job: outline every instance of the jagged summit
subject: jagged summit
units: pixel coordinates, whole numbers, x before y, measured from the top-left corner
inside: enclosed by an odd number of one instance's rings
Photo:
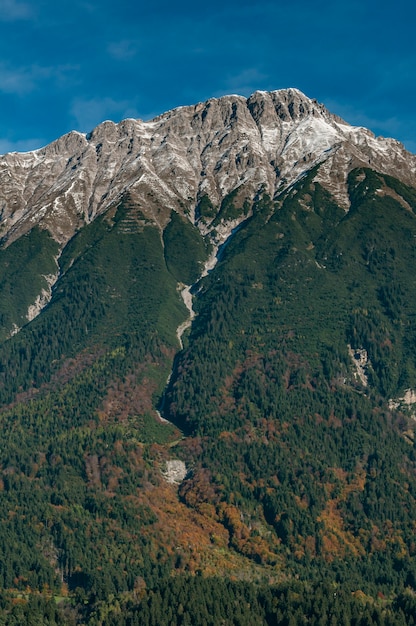
[[[247,97],[231,95],[171,110],[150,121],[127,119],[119,123],[105,121],[87,135],[75,132],[64,135],[44,148],[33,152],[6,154],[0,158],[1,235],[11,242],[37,224],[49,230],[57,241],[64,245],[80,227],[119,202],[127,193],[145,215],[161,228],[168,222],[171,209],[185,214],[194,222],[197,217],[194,209],[205,195],[215,207],[219,208],[224,197],[236,190],[241,199],[252,200],[261,188],[273,197],[292,184],[317,164],[321,164],[317,178],[347,211],[346,177],[353,167],[365,165],[393,175],[407,183],[416,184],[416,156],[410,154],[396,140],[377,138],[368,130],[351,126],[295,88],[270,92],[258,91]]]

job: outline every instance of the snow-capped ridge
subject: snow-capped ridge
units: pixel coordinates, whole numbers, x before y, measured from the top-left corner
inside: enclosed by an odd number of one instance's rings
[[[409,154],[397,140],[377,138],[368,130],[351,126],[297,89],[291,88],[277,91],[256,91],[250,96],[229,95],[174,109],[147,121],[128,118],[118,123],[106,120],[86,135],[75,131],[66,134],[45,147],[32,152],[7,154],[0,157],[0,235],[11,242],[36,225],[49,230],[54,238],[64,245],[83,224],[94,219],[123,198],[126,192],[146,217],[163,229],[173,209],[195,221],[195,208],[202,197],[207,196],[218,211],[225,196],[238,189],[239,201],[253,201],[261,188],[273,197],[319,163],[318,181],[332,193],[342,207],[348,210],[347,175],[353,167],[368,166],[378,171],[390,174],[416,187],[416,156]]]

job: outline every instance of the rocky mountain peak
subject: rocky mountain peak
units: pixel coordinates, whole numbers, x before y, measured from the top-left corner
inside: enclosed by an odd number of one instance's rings
[[[296,122],[306,117],[311,115],[316,117],[321,116],[328,118],[331,116],[324,106],[320,104],[315,100],[312,100],[296,89],[289,89],[267,92],[261,91],[257,91],[250,96],[247,101],[247,105],[256,123],[265,118],[275,121],[276,116],[283,122]]]
[[[49,230],[55,239],[63,244],[70,239],[79,227],[116,204],[127,194],[145,216],[163,229],[172,209],[186,215],[193,221],[197,221],[195,208],[205,195],[218,211],[222,201],[232,191],[241,200],[252,200],[261,188],[273,197],[291,185],[313,167],[320,164],[317,180],[330,191],[341,206],[348,210],[346,183],[348,172],[355,166],[366,166],[395,176],[405,182],[416,185],[416,156],[409,154],[397,141],[375,137],[368,130],[351,126],[296,89],[286,89],[271,92],[257,91],[248,98],[232,95],[174,109],[150,121],[127,119],[117,124],[106,120],[87,135],[72,131],[42,149],[24,154],[14,153],[0,157],[0,185],[1,235],[8,241],[14,240],[37,224]]]

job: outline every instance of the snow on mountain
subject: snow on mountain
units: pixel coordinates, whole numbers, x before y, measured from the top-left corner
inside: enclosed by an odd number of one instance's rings
[[[416,156],[408,153],[400,143],[392,139],[377,138],[368,130],[351,126],[296,89],[288,89],[271,92],[257,91],[247,99],[241,96],[228,96],[172,110],[148,122],[128,118],[118,124],[108,121],[102,123],[86,136],[77,132],[71,132],[42,149],[26,153],[11,153],[0,157],[0,234],[10,242],[37,224],[49,230],[55,239],[63,244],[71,238],[78,228],[120,201],[127,193],[146,217],[163,228],[173,208],[195,220],[195,207],[203,195],[207,194],[214,206],[219,207],[223,197],[238,188],[242,198],[252,200],[262,188],[272,197],[291,185],[315,165],[321,163],[317,178],[334,196],[342,207],[348,210],[346,183],[348,172],[356,166],[368,166],[378,171],[390,174],[416,187]]]

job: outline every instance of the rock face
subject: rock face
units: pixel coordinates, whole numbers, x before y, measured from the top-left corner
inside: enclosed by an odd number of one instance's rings
[[[184,462],[180,460],[167,460],[165,469],[162,474],[167,482],[171,484],[180,484],[185,478],[188,473]]]
[[[0,234],[9,243],[37,225],[47,229],[57,241],[64,245],[82,225],[89,222],[128,195],[146,217],[163,229],[172,209],[197,222],[195,208],[205,195],[217,210],[225,196],[235,191],[239,200],[252,200],[261,190],[273,197],[291,185],[316,164],[322,164],[316,179],[331,192],[341,206],[348,210],[346,179],[349,171],[356,166],[368,166],[383,173],[388,173],[416,187],[416,156],[408,153],[400,143],[391,139],[377,138],[368,130],[351,126],[332,114],[322,105],[293,88],[271,92],[256,92],[247,99],[240,96],[228,96],[191,106],[177,108],[149,122],[128,119],[118,123],[104,122],[88,135],[72,132],[35,152],[6,154],[0,158]]]

